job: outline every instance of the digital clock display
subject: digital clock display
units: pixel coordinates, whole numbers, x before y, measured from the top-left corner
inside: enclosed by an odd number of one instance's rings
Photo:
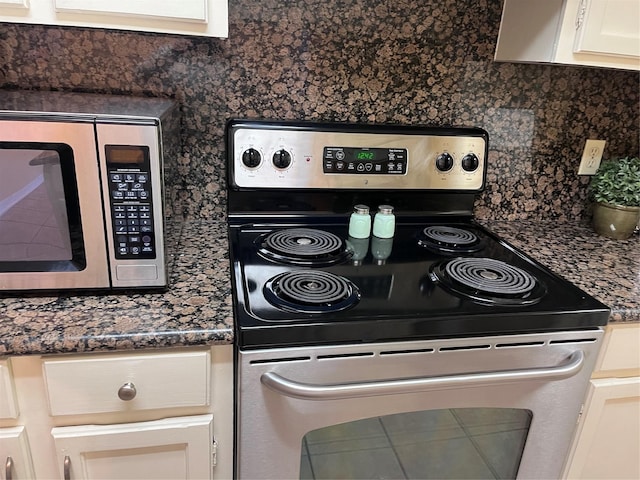
[[[366,150],[362,150],[355,153],[355,156],[356,160],[362,160],[373,161],[375,160],[375,156],[373,151]]]
[[[149,148],[145,146],[109,145],[105,145],[105,150],[108,164],[131,164],[136,165],[143,164],[149,156]]]
[[[333,174],[378,175],[403,175],[407,173],[408,155],[408,150],[404,148],[390,147],[391,148],[367,147],[325,146],[323,153],[323,172]]]

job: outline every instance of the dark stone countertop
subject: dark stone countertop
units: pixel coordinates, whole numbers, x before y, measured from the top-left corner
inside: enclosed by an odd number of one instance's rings
[[[640,322],[640,235],[633,235],[629,240],[613,240],[597,235],[589,225],[578,223],[558,223],[551,221],[483,221],[484,225],[510,243],[561,276],[570,281],[609,307],[612,311],[609,322]]]
[[[178,253],[174,256],[170,290],[160,293],[135,293],[102,295],[0,296],[0,355],[40,354],[222,344],[233,343],[233,321],[226,224],[222,222],[184,222],[178,233]],[[487,222],[481,222],[514,245],[597,298],[612,309],[611,322],[640,322],[640,239],[637,235],[626,241],[613,241],[596,235],[587,225],[532,221]]]
[[[186,222],[173,230],[175,237],[167,243],[179,244],[172,259],[170,288],[165,292],[129,292],[120,294],[0,297],[0,354],[37,354],[137,349],[142,348],[221,344],[233,343],[233,321],[226,224],[222,222]]]

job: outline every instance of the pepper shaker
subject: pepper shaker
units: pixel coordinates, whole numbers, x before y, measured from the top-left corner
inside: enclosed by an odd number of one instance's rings
[[[380,205],[374,218],[373,227],[373,235],[379,238],[392,238],[395,231],[395,217],[393,213],[393,207],[389,205]]]

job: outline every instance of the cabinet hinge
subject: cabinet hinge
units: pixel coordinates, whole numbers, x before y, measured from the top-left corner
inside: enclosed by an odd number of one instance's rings
[[[576,30],[579,30],[583,24],[587,9],[587,1],[589,0],[581,0],[579,6],[575,23],[575,26]]]
[[[584,408],[584,404],[581,404],[580,410],[578,415],[576,424],[578,425],[580,422],[581,418],[583,414]]]
[[[217,446],[218,446],[217,442],[214,437],[212,444],[212,450],[211,448],[212,456],[212,467],[216,467],[217,465]]]

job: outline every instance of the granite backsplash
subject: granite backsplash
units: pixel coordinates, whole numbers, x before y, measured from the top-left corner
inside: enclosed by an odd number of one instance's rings
[[[169,97],[181,102],[183,152],[178,160],[181,183],[173,186],[172,210],[191,218],[222,219],[225,212],[225,159],[223,131],[228,117],[249,117],[412,124],[448,124],[481,126],[490,132],[490,151],[486,191],[476,200],[476,215],[488,219],[574,219],[588,216],[587,177],[577,177],[577,169],[585,138],[607,139],[605,158],[639,153],[640,121],[640,73],[572,66],[495,63],[493,58],[503,1],[425,0],[230,0],[230,38],[220,39],[0,23],[0,88],[77,91]]]

